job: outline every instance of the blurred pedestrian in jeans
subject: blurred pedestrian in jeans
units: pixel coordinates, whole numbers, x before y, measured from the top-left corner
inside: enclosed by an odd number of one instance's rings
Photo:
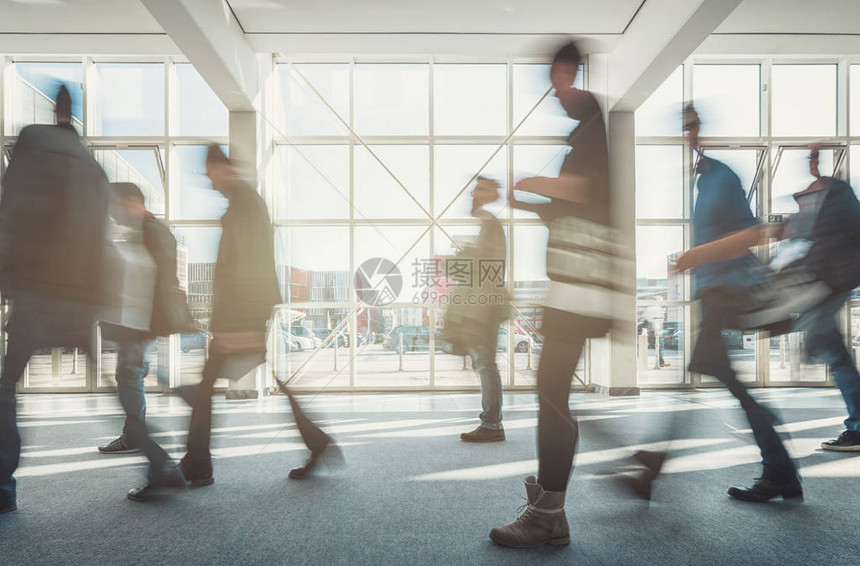
[[[37,349],[53,347],[84,347],[93,363],[92,337],[97,310],[105,299],[103,264],[109,203],[107,178],[72,126],[71,97],[64,86],[58,90],[55,107],[56,125],[30,125],[20,132],[7,170],[2,181],[3,193],[0,202],[0,293],[10,304],[10,314],[6,329],[8,340],[0,385],[0,513],[16,510],[16,482],[13,475],[19,463],[21,441],[16,423],[16,385],[32,355]]]

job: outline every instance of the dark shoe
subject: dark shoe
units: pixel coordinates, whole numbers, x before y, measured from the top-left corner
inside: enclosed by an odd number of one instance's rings
[[[343,456],[339,447],[333,442],[329,442],[322,451],[312,452],[310,457],[303,466],[291,469],[288,475],[289,479],[300,480],[309,478],[311,473],[323,459],[327,465],[343,464]]]
[[[527,502],[521,507],[522,513],[514,522],[506,526],[493,528],[488,536],[498,545],[516,548],[530,548],[546,543],[553,545],[566,545],[570,543],[569,528],[564,509],[565,492],[547,492],[537,483],[533,475],[525,479],[525,485],[527,493]]]
[[[139,448],[131,446],[123,436],[120,437],[107,444],[98,447],[99,452],[103,454],[122,454],[135,453],[140,451]]]
[[[184,456],[179,463],[179,468],[186,481],[190,483],[193,487],[204,487],[214,483],[211,461],[207,461],[202,464],[191,464]]]
[[[757,478],[755,484],[749,488],[730,487],[727,494],[738,500],[753,502],[766,502],[780,496],[785,500],[796,500],[803,501],[803,492],[800,482],[796,480],[792,482],[784,483],[780,483],[762,478]]]
[[[17,510],[17,505],[16,501],[11,501],[11,502],[0,504],[0,514],[8,513]]]
[[[478,426],[475,430],[461,434],[460,437],[463,442],[495,442],[504,441],[506,438],[504,429],[492,429],[481,426]]]
[[[822,441],[821,448],[825,450],[845,452],[856,452],[860,451],[860,432],[846,430],[836,439],[823,442]]]
[[[159,499],[167,493],[167,489],[172,488],[178,488],[185,489],[187,486],[184,476],[179,466],[171,462],[164,464],[158,472],[150,468],[149,477],[149,483],[143,487],[130,490],[127,495],[128,499],[140,502],[144,502]]]
[[[666,453],[659,452],[639,451],[634,454],[634,458],[645,467],[635,476],[623,476],[620,480],[622,486],[639,498],[647,501],[651,501],[652,487],[653,481],[658,477],[666,458]]]

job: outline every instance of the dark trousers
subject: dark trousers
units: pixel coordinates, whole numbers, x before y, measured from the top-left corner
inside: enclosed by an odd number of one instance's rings
[[[537,376],[537,388],[539,399],[538,434],[538,456],[539,464],[538,483],[547,491],[565,491],[571,474],[578,437],[578,424],[569,407],[569,397],[573,375],[588,337],[598,335],[589,319],[547,308],[544,312],[544,343]]]
[[[727,349],[721,331],[725,328],[730,328],[735,305],[731,297],[716,291],[705,294],[702,299],[702,317],[700,333],[694,348],[689,370],[712,376],[720,380],[740,403],[746,415],[761,453],[764,469],[763,478],[779,482],[793,481],[797,476],[797,470],[774,427],[777,420],[769,410],[754,399],[731,367]]]
[[[146,353],[152,343],[151,339],[132,342],[118,342],[116,380],[119,399],[126,416],[122,434],[130,445],[139,448],[150,461],[151,471],[157,474],[161,472],[166,462],[170,459],[168,455],[149,435],[145,421],[146,408],[143,381],[148,372],[149,363],[146,359]]]
[[[191,420],[187,442],[187,453],[185,457],[188,466],[206,471],[211,468],[211,455],[210,450],[213,390],[215,381],[219,378],[225,359],[224,355],[211,352],[204,366],[201,382],[197,385],[186,388],[181,392],[184,399],[191,404],[192,408]]]
[[[35,349],[25,341],[17,340],[10,336],[7,345],[7,351],[4,360],[3,370],[0,376],[0,503],[8,503],[16,500],[16,481],[13,475],[19,464],[21,445],[21,441],[16,421],[16,386],[26,367]]]

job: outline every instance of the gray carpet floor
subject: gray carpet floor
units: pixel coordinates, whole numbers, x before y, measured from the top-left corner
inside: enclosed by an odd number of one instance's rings
[[[845,409],[837,390],[823,389],[756,390],[755,395],[777,409],[803,473],[806,499],[803,505],[738,503],[726,495],[727,486],[748,484],[758,475],[757,452],[742,412],[726,391],[646,392],[641,397],[611,399],[591,394],[573,394],[571,400],[581,419],[580,446],[567,500],[572,544],[521,551],[497,547],[486,537],[491,527],[512,521],[524,497],[522,477],[535,471],[535,395],[514,393],[505,397],[506,442],[482,445],[463,444],[456,435],[476,425],[478,394],[420,394],[330,395],[308,400],[310,409],[340,441],[347,461],[303,482],[287,480],[287,472],[306,457],[283,397],[246,401],[217,401],[214,423],[215,484],[143,504],[126,500],[125,491],[142,483],[146,465],[140,456],[103,456],[94,447],[117,436],[123,419],[112,395],[25,395],[19,396],[24,454],[19,472],[19,511],[0,516],[0,564],[185,564],[350,564],[489,564],[763,564],[860,564],[860,455],[835,454],[818,450],[819,441],[839,434]],[[670,436],[673,456],[649,506],[619,492],[613,479],[628,463],[627,456],[638,447],[663,447]],[[179,458],[189,413],[177,398],[151,395],[148,423],[160,432],[157,439]]]

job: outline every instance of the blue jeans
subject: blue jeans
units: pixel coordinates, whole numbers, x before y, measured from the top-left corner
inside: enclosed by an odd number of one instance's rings
[[[774,415],[764,406],[755,401],[731,367],[727,349],[721,333],[722,329],[732,327],[731,318],[736,306],[732,298],[715,290],[705,294],[702,298],[702,317],[700,333],[692,355],[689,370],[715,377],[721,381],[738,400],[745,412],[761,454],[764,468],[763,477],[771,481],[782,482],[794,481],[797,476],[797,470],[774,427],[777,421]]]
[[[0,503],[8,503],[16,500],[16,481],[13,475],[19,464],[21,441],[16,422],[16,400],[15,393],[16,385],[36,348],[26,341],[19,340],[10,335],[4,360],[2,375],[0,375]]]
[[[152,339],[133,342],[117,342],[117,362],[115,379],[117,384],[117,391],[121,405],[126,413],[126,418],[122,433],[127,442],[131,442],[131,427],[135,418],[141,423],[145,423],[146,406],[144,390],[144,379],[149,371],[149,362],[146,358],[146,354],[153,343]]]
[[[479,416],[480,420],[480,426],[489,429],[498,430],[502,429],[502,387],[501,380],[495,357],[496,351],[494,345],[483,344],[469,348],[469,354],[472,360],[473,368],[478,375],[481,383],[482,401],[482,411]]]
[[[851,431],[860,432],[860,376],[851,355],[845,345],[844,338],[837,325],[836,315],[850,296],[850,292],[835,293],[818,306],[801,316],[795,324],[793,330],[806,333],[806,346],[808,355],[819,359],[828,365],[832,376],[842,395],[848,409],[848,417],[844,422],[846,429]]]

